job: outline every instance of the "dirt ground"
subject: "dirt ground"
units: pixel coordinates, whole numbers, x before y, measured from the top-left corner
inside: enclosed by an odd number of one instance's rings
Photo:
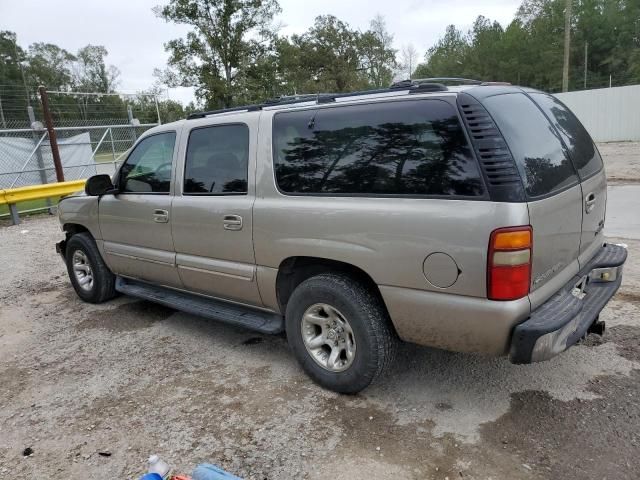
[[[640,183],[640,142],[613,142],[598,144],[598,148],[605,161],[605,166],[610,184],[617,184]]]
[[[604,337],[593,337],[546,363],[523,366],[511,365],[507,359],[450,353],[405,344],[395,365],[386,377],[358,396],[341,396],[318,388],[304,375],[289,352],[284,338],[258,335],[124,296],[99,306],[82,303],[73,292],[62,263],[52,246],[62,236],[55,217],[29,217],[21,226],[0,225],[0,472],[3,478],[135,478],[143,472],[148,454],[157,453],[181,472],[189,473],[198,462],[213,462],[246,479],[456,479],[640,479],[640,235],[624,239],[630,251],[622,288],[601,314],[609,327]],[[611,178],[640,178],[638,143],[602,147]],[[636,168],[621,163],[610,152],[622,152]],[[638,212],[639,197],[629,209]]]

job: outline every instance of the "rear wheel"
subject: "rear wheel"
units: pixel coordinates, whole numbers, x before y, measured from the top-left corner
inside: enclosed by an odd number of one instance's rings
[[[355,279],[343,274],[322,274],[305,280],[295,289],[288,302],[286,310],[286,330],[289,344],[305,372],[317,383],[324,387],[340,393],[357,393],[365,388],[378,377],[393,360],[397,340],[384,306],[378,296]]]
[[[92,303],[101,303],[116,296],[115,283],[115,277],[105,264],[90,233],[83,232],[72,236],[67,244],[65,254],[68,273],[72,284],[79,297],[83,300]]]

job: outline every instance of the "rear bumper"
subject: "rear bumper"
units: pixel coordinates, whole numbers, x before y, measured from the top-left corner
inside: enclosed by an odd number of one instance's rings
[[[594,256],[584,268],[553,296],[533,312],[526,321],[516,326],[512,338],[509,359],[518,364],[538,362],[549,359],[567,349],[584,336],[597,319],[600,312],[621,285],[623,265],[627,257],[627,250],[623,245],[605,244]]]

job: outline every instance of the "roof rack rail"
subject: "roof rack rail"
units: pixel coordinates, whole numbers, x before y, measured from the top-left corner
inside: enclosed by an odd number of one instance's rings
[[[242,106],[197,112],[188,115],[186,120],[205,118],[206,116],[227,113],[247,111],[258,111],[264,108],[274,106],[282,106],[308,102],[311,101],[316,101],[325,94],[301,94],[299,95],[283,96],[267,100],[260,104],[253,104]]]
[[[245,111],[253,111],[260,110],[263,106],[259,104],[251,104],[253,105],[240,106],[207,111],[197,112],[192,113],[187,116],[187,120],[195,119],[204,118],[209,115],[227,113]]]
[[[481,85],[483,81],[475,79],[462,78],[458,77],[432,77],[434,78],[415,79],[414,82],[421,83],[429,83],[434,82],[454,84]]]
[[[437,83],[406,81],[393,83],[389,88],[376,89],[341,93],[298,94],[289,96],[283,96],[273,99],[267,100],[260,104],[256,104],[213,110],[192,113],[187,116],[187,120],[204,118],[210,115],[247,111],[257,111],[265,108],[291,105],[315,101],[318,104],[332,103],[340,98],[345,98],[379,94],[390,93],[405,89],[412,93],[420,93],[438,91],[447,91],[447,86]]]
[[[492,85],[496,86],[503,85],[513,85],[509,82],[501,81],[483,81],[475,79],[471,79],[454,77],[433,77],[435,78],[416,79],[412,81],[418,84],[438,82],[445,84],[473,85],[491,86]]]
[[[393,89],[408,89],[412,92],[441,91],[447,90],[447,87],[441,83],[437,83],[433,82],[423,81],[419,79],[408,79],[396,82],[395,82],[388,88]]]

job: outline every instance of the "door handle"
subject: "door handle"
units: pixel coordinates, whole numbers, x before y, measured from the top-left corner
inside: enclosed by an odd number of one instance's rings
[[[156,209],[153,214],[154,221],[157,223],[167,223],[169,220],[169,214],[168,210]]]
[[[237,215],[225,215],[223,221],[223,225],[224,229],[229,230],[241,230],[243,226],[243,220],[241,216]]]
[[[593,209],[595,206],[596,200],[596,196],[594,192],[588,194],[585,198],[585,211],[586,213],[590,213]]]

